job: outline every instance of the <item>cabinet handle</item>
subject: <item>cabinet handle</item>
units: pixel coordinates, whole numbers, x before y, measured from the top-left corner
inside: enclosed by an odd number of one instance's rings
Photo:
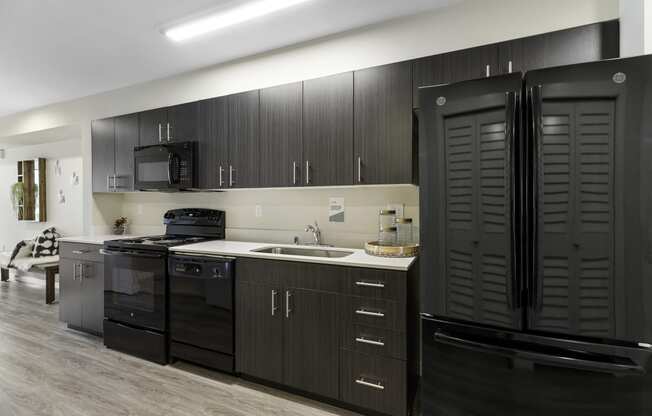
[[[167,135],[167,141],[169,142],[171,141],[170,128],[170,123],[168,123],[170,122],[166,123]]]
[[[361,281],[357,281],[355,282],[356,286],[367,287],[380,288],[384,288],[385,286],[386,285],[382,282],[369,282]]]
[[[72,253],[73,254],[79,255],[84,254],[90,251],[88,250],[80,249],[82,250],[73,250]]]
[[[490,65],[486,65],[486,77],[490,77],[491,74],[491,70]]]
[[[513,67],[511,59],[509,62],[508,60],[508,73],[512,73],[513,71]]]
[[[306,162],[306,184],[310,184],[310,163],[307,159]]]
[[[235,170],[235,168],[234,170],[231,164],[229,167],[229,186],[232,187],[235,183],[234,179],[233,178],[234,175],[233,174]]]
[[[297,166],[297,165],[296,161],[293,161],[293,180],[293,184],[296,184],[297,178],[296,170]]]
[[[275,312],[278,308],[276,305],[276,300],[277,292],[276,290],[272,290],[271,295],[272,299],[271,314],[273,316],[275,316]]]
[[[386,344],[380,340],[374,340],[368,339],[364,337],[356,337],[355,340],[356,342],[361,343],[373,345],[378,346],[383,346]]]
[[[384,313],[380,312],[369,311],[365,309],[358,309],[354,312],[359,315],[378,317],[384,317],[385,315]]]
[[[362,164],[361,157],[358,157],[357,160],[357,169],[358,173],[357,177],[358,183],[361,183],[362,181]]]
[[[224,170],[222,166],[220,164],[219,169],[219,187],[222,187],[224,185],[223,178],[223,172]]]
[[[162,141],[162,126],[160,122],[158,125],[158,140],[160,144]]]
[[[291,295],[290,291],[286,291],[286,318],[289,318],[290,312],[292,311],[290,308],[290,299]]]
[[[358,384],[368,387],[380,390],[384,390],[385,388],[382,384],[381,382],[371,382],[362,377],[359,378],[354,381]]]

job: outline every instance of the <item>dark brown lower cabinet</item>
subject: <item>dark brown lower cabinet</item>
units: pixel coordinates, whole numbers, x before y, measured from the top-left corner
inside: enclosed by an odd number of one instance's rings
[[[237,262],[238,280],[236,287],[236,370],[244,375],[335,401],[355,410],[378,412],[389,415],[407,415],[411,405],[416,378],[418,333],[414,330],[418,321],[417,310],[408,305],[417,305],[415,273],[357,268],[285,261],[239,258]]]

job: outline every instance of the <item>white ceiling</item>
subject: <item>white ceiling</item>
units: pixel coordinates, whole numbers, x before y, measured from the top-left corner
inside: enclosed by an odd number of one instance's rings
[[[85,96],[171,75],[379,22],[450,5],[459,0],[312,0],[289,9],[181,44],[174,44],[160,33],[162,27],[191,15],[218,7],[229,7],[245,0],[70,0],[0,0],[0,116],[48,104]]]

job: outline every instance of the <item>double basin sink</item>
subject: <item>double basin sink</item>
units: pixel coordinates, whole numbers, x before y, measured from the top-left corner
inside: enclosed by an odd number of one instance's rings
[[[255,252],[282,255],[305,256],[310,257],[333,258],[339,258],[346,257],[354,253],[352,251],[336,250],[318,247],[312,248],[277,246],[272,247],[268,247],[252,250]]]

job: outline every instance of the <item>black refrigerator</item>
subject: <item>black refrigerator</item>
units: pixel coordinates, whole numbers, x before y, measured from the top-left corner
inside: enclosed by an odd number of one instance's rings
[[[423,416],[652,415],[652,149],[652,55],[537,70],[420,89],[419,146],[421,246],[420,269],[422,328],[422,373],[420,401]]]

